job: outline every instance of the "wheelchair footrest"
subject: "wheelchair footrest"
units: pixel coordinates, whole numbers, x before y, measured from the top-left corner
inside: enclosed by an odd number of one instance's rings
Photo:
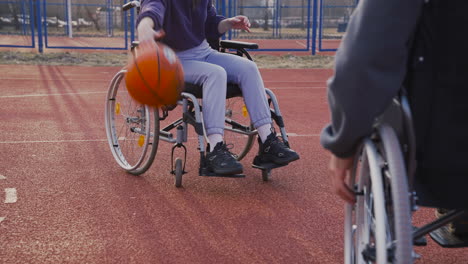
[[[285,166],[289,164],[284,164],[280,165],[275,163],[262,163],[262,164],[255,165],[257,164],[252,164],[252,167],[255,168],[262,170],[269,170]]]
[[[423,236],[421,237],[413,240],[413,245],[418,246],[427,246],[427,240],[425,236]],[[415,226],[413,226],[413,232],[417,230],[417,227]]]
[[[213,172],[204,172],[206,173],[201,173],[200,176],[209,177],[215,177],[232,178],[245,178],[245,174],[217,174]]]
[[[430,233],[430,237],[437,243],[441,246],[447,248],[459,248],[468,247],[468,235],[462,237],[456,235],[451,232],[450,231],[448,226],[444,226]]]

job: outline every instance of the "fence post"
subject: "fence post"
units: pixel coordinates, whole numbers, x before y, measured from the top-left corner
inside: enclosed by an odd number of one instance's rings
[[[112,0],[109,0],[109,14],[110,32],[110,36],[114,37],[114,15],[115,17],[114,10],[114,4]]]
[[[227,17],[231,17],[232,9],[232,0],[228,0],[228,13]],[[232,39],[232,31],[234,30],[229,30],[228,33],[228,39]]]
[[[322,51],[323,29],[323,0],[320,0],[320,5],[319,20],[319,30],[318,34],[319,42],[319,51]]]
[[[317,11],[318,7],[317,2],[319,0],[313,0],[313,9],[312,33],[312,55],[316,55],[316,51],[317,33]]]
[[[221,0],[221,15],[226,16],[227,16],[226,13],[226,5],[225,1],[227,0]],[[224,34],[222,37],[222,39],[226,39],[226,35]]]
[[[134,40],[135,42],[135,26],[136,28],[135,21],[135,8],[132,8],[130,11],[130,26],[131,38],[131,42],[132,44]],[[128,20],[127,16],[126,15],[126,20]],[[127,12],[129,11],[124,11]]]
[[[277,0],[276,9],[276,17],[275,19],[276,23],[276,27],[275,29],[276,33],[276,37],[281,38],[281,23],[282,17],[281,19],[282,13],[282,5],[281,0]]]
[[[307,38],[306,36],[307,46],[306,44],[307,52],[311,47],[311,42],[310,44],[311,36],[311,30],[310,32],[311,26],[311,12],[312,4],[311,0],[307,0]],[[304,8],[303,6],[302,8]]]
[[[38,48],[40,53],[44,52],[43,51],[43,47],[42,30],[42,19],[41,8],[41,4],[40,0],[36,0],[36,18],[37,24]],[[45,1],[47,0],[43,0]]]
[[[72,7],[71,0],[66,0],[66,4],[67,22],[67,28],[68,36],[69,38],[73,38],[73,33],[72,16]],[[47,0],[43,0],[45,1]]]
[[[35,17],[36,15],[34,11],[34,5],[33,0],[29,0],[29,13],[30,17],[29,18],[31,34],[32,42],[32,48],[35,48],[35,32],[34,34],[35,28]]]
[[[111,9],[110,0],[107,0],[106,3],[106,12],[107,10],[106,17],[106,28],[108,37],[112,36],[111,35]]]

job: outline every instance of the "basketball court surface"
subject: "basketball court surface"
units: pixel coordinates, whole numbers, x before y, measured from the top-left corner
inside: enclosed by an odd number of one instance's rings
[[[198,177],[198,152],[194,133],[189,134],[187,166],[182,188],[174,188],[174,177],[170,173],[170,144],[161,141],[154,164],[145,174],[138,176],[129,175],[117,165],[108,146],[104,124],[104,108],[108,83],[119,68],[112,67],[0,65],[0,239],[0,263],[322,263],[343,263],[343,202],[330,192],[327,165],[329,154],[320,147],[319,140],[320,131],[329,120],[326,93],[326,81],[332,74],[332,70],[314,69],[275,69],[261,70],[265,83],[277,96],[290,138],[291,145],[302,158],[288,166],[273,171],[270,182],[262,182],[261,172],[250,166],[257,149],[256,145],[242,162],[246,178],[237,179]],[[414,248],[421,257],[416,263],[468,263],[468,251],[464,249],[442,249],[428,238],[428,247]],[[414,218],[416,226],[435,217],[433,210],[421,209]]]

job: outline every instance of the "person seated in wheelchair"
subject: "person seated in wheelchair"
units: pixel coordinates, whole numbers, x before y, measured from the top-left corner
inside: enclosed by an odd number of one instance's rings
[[[330,164],[332,186],[335,192],[347,202],[354,203],[356,199],[352,187],[347,186],[345,179],[353,164],[353,158],[362,139],[372,134],[375,119],[383,113],[400,91],[402,85],[407,91],[413,114],[413,125],[416,135],[416,152],[417,166],[415,187],[419,198],[419,205],[439,208],[460,209],[468,209],[468,91],[467,87],[468,79],[468,36],[465,28],[468,23],[468,0],[419,0],[415,1],[399,0],[390,1],[382,0],[363,0],[355,10],[344,37],[335,58],[335,73],[328,83],[328,95],[331,114],[331,123],[324,128],[321,135],[321,145],[332,153]],[[456,223],[459,227],[465,224],[465,236],[468,235],[468,218]]]
[[[219,52],[211,48],[206,39],[218,39],[227,31],[231,29],[240,29],[249,31],[250,23],[247,17],[239,16],[228,18],[217,15],[216,11],[210,0],[142,0],[141,9],[137,22],[138,40],[155,39],[164,43],[176,51],[183,67],[185,82],[203,86],[203,117],[207,135],[209,141],[207,155],[208,168],[215,173],[222,174],[235,174],[242,173],[243,167],[229,151],[227,145],[223,140],[227,82],[233,82],[239,84],[252,123],[259,133],[259,153],[254,160],[254,165],[260,165],[264,163],[273,163],[284,165],[299,159],[299,155],[277,138],[272,126],[272,120],[263,82],[259,71],[255,63],[242,57]]]

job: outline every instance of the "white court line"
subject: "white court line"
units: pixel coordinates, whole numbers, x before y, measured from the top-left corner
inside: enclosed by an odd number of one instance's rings
[[[0,217],[0,223],[5,220],[5,217]]]
[[[0,141],[0,144],[21,144],[40,143],[64,143],[85,142],[106,142],[109,140],[105,139],[98,139],[94,140],[50,140],[30,141]],[[291,133],[287,133],[289,137],[317,137],[321,135],[319,134],[303,134]],[[198,137],[189,137],[189,139],[195,139]],[[120,138],[118,139],[122,140],[125,138]]]
[[[39,97],[60,96],[74,95],[78,95],[99,94],[106,94],[107,92],[108,91],[104,91],[100,92],[85,92],[69,93],[65,93],[45,94],[34,94],[16,95],[12,95],[0,96],[0,99],[5,98],[18,98]],[[292,86],[284,87],[275,87],[269,86],[265,87],[274,90],[284,90],[289,89],[287,90],[296,89],[324,89],[328,88],[326,86],[316,87],[301,87],[290,85]],[[289,83],[291,82],[287,82],[285,83]],[[296,83],[298,82],[293,82]]]
[[[328,87],[300,87],[296,86],[296,87],[291,86],[285,87],[274,87],[268,86],[270,87],[265,87],[268,88],[272,90],[285,90],[298,89],[302,89],[306,90],[311,89],[325,89]]]
[[[7,178],[5,176],[0,174],[0,180],[3,180]]]
[[[26,77],[10,78],[0,78],[0,80],[23,80],[50,81],[63,81],[66,79],[62,78],[42,78],[42,76],[37,76],[39,77]],[[78,81],[83,82],[87,81],[92,82],[108,82],[108,80],[102,79],[85,79],[75,78],[77,79],[72,78],[68,78],[65,80],[70,81]]]
[[[31,141],[0,141],[0,144],[20,144],[39,143],[63,143],[82,142],[107,142],[107,139],[98,139],[96,140],[49,140]]]
[[[306,44],[303,43],[298,41],[295,41],[298,45],[303,46],[305,48],[307,48]]]
[[[287,133],[288,137],[318,137],[321,135],[319,134],[301,134],[291,133]]]
[[[85,92],[69,93],[65,93],[47,94],[32,94],[18,95],[14,95],[0,96],[0,98],[17,98],[36,97],[40,97],[55,96],[72,95],[76,95],[95,94],[104,94],[108,92],[106,91],[103,91],[99,92]]]
[[[5,191],[5,199],[4,203],[13,203],[17,202],[17,193],[16,188],[6,188]]]
[[[263,82],[268,83],[326,83],[327,80],[321,81],[298,81],[294,80],[288,81],[274,81],[270,80],[270,81],[267,80]]]

